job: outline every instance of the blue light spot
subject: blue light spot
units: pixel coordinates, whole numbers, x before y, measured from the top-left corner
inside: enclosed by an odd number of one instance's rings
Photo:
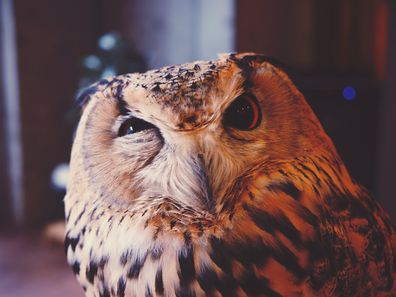
[[[103,71],[101,75],[102,80],[104,78],[115,76],[117,73],[115,69],[113,68],[115,67],[106,67]]]
[[[356,91],[354,87],[351,86],[347,86],[343,88],[342,94],[345,100],[351,101],[355,99],[356,95]]]
[[[98,70],[102,65],[101,60],[95,55],[88,55],[84,60],[84,65],[88,68],[94,70]]]
[[[61,163],[56,166],[53,170],[51,176],[51,182],[53,187],[57,190],[65,190],[67,185],[69,174],[69,165],[65,163]]]
[[[99,38],[98,43],[99,47],[103,50],[108,51],[113,50],[116,45],[117,42],[115,34],[111,33],[109,33],[104,35]]]

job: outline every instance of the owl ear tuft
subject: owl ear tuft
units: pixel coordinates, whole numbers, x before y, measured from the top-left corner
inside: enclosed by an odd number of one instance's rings
[[[261,54],[251,52],[247,52],[245,53],[231,54],[230,59],[235,61],[238,66],[242,69],[244,69],[251,68],[254,63],[268,63],[279,69],[289,76],[289,74],[293,71],[290,71],[290,67],[289,67],[275,58]]]
[[[92,95],[96,93],[97,91],[102,89],[108,85],[110,80],[104,79],[101,80],[87,87],[80,90],[77,95],[75,100],[75,104],[81,111],[82,112],[83,111],[90,100]]]
[[[75,103],[76,106],[82,111],[84,110],[90,99],[92,94],[96,93],[97,89],[95,86],[91,86],[87,88],[86,88],[79,92],[79,93],[76,98]]]

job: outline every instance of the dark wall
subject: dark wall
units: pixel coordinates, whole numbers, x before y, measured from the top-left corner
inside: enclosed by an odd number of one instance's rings
[[[14,0],[17,39],[22,128],[24,185],[26,222],[28,225],[37,224],[61,215],[63,211],[62,197],[52,190],[50,183],[50,175],[55,165],[61,162],[67,162],[69,158],[73,128],[66,118],[66,112],[72,108],[73,101],[78,84],[81,58],[95,47],[95,30],[94,1],[82,1],[76,0],[60,1],[44,0],[32,1]]]
[[[393,216],[394,221],[396,221],[396,196],[395,192],[396,176],[396,91],[396,1],[394,0],[389,1],[390,5],[389,42],[387,70],[386,80],[384,84],[384,96],[381,106],[381,115],[379,141],[380,141],[379,160],[377,186],[379,197],[381,201],[386,208]]]
[[[289,65],[303,71],[327,71],[368,72],[373,71],[373,54],[375,39],[375,20],[378,6],[381,1],[363,0],[301,0],[297,1],[283,0],[236,0],[236,51],[254,51],[263,53],[277,58]]]
[[[314,16],[313,7],[314,0],[301,0],[297,1],[279,0],[275,1],[271,0],[236,0],[236,51],[259,52],[280,59],[285,63],[302,69],[311,68],[313,61],[313,40],[314,36],[313,17]]]

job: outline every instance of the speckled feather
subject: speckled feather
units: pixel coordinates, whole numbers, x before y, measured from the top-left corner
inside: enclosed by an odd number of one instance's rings
[[[218,60],[171,66],[139,74],[129,74],[99,81],[80,96],[83,112],[72,151],[71,176],[65,201],[67,228],[65,245],[68,261],[88,297],[173,296],[252,296],[287,297],[396,296],[395,280],[395,230],[389,219],[382,209],[361,186],[352,180],[331,142],[303,97],[284,72],[264,56],[248,53],[221,56]],[[254,94],[260,105],[263,120],[253,131],[240,131],[224,124],[223,115],[234,99],[245,93]],[[116,133],[123,122],[133,116],[154,124],[156,128],[121,137]]]

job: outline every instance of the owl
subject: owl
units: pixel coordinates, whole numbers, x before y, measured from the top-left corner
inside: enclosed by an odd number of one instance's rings
[[[265,56],[251,53],[221,55],[218,60],[201,61],[158,69],[139,74],[128,74],[102,80],[87,89],[81,96],[82,112],[71,155],[71,174],[65,199],[65,211],[67,223],[65,246],[68,261],[87,297],[139,297],[162,296],[167,297],[232,296],[301,297],[325,296],[329,297],[396,296],[395,278],[396,266],[395,229],[381,207],[350,176],[332,143],[302,95],[282,69]]]

